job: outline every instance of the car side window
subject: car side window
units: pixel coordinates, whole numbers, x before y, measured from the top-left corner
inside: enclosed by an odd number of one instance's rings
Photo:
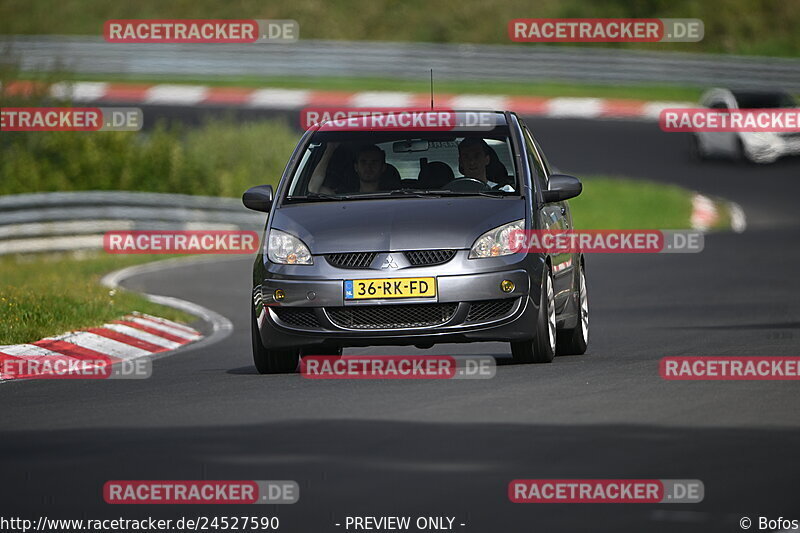
[[[541,146],[536,139],[533,139],[533,142],[536,148],[545,172],[545,180],[549,182],[549,177],[552,173],[551,167]]]
[[[522,124],[523,137],[525,138],[526,149],[529,165],[536,175],[535,178],[544,191],[549,187],[548,178],[548,174],[544,165],[539,156],[539,152],[530,132],[524,124]]]

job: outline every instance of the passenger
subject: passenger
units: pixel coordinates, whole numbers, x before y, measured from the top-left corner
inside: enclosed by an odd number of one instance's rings
[[[491,180],[487,174],[487,170],[491,162],[491,158],[492,150],[484,139],[473,137],[467,137],[459,143],[458,147],[459,151],[459,169],[464,175],[463,177],[476,179],[486,184],[489,188],[513,193],[514,189],[509,183],[502,186],[498,183]]]

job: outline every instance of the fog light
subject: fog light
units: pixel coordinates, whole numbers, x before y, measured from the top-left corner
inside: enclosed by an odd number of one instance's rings
[[[503,280],[500,285],[503,292],[509,293],[514,291],[515,287],[514,283],[512,281],[508,280]]]
[[[285,292],[281,289],[276,289],[274,292],[274,300],[279,301],[283,300],[285,297]]]

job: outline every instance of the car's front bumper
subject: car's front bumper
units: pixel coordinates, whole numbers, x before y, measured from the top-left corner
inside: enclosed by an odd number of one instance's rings
[[[745,145],[751,160],[761,163],[768,163],[773,162],[781,157],[800,155],[800,134],[794,133],[788,133],[774,134],[767,136],[759,136],[759,134],[742,133],[740,137]]]
[[[531,278],[527,270],[513,264],[497,271],[457,274],[437,275],[437,296],[432,298],[361,300],[345,300],[344,295],[344,280],[356,278],[390,278],[427,276],[424,269],[398,272],[388,275],[369,270],[356,272],[350,271],[340,279],[292,279],[276,275],[265,279],[254,290],[259,327],[264,345],[273,348],[307,347],[316,345],[347,346],[431,344],[449,342],[510,341],[530,339],[535,329],[539,298],[538,288],[531,294]],[[514,283],[514,291],[507,293],[500,288],[504,279]],[[274,297],[276,290],[283,291],[284,298],[278,302]]]

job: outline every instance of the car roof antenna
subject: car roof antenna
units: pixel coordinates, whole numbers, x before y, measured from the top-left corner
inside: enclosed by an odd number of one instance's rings
[[[435,109],[434,108],[434,98],[433,77],[433,70],[431,67],[430,72],[430,79],[431,99],[431,110]]]

